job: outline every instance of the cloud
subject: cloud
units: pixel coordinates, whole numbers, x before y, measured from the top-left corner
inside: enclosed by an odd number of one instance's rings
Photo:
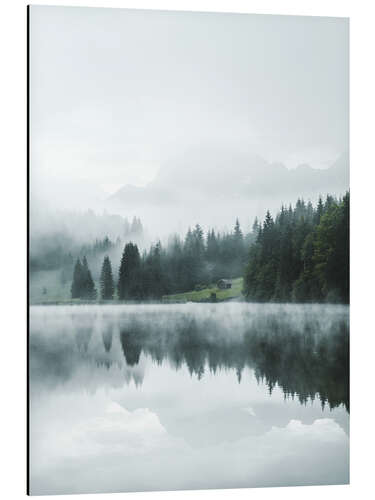
[[[107,406],[103,415],[96,416],[75,426],[72,430],[72,440],[81,444],[86,451],[90,453],[94,452],[101,456],[107,454],[112,456],[118,454],[131,457],[142,455],[155,451],[159,451],[174,444],[175,440],[171,439],[166,430],[162,425],[157,415],[147,408],[139,408],[133,411],[129,411],[122,407],[117,403],[112,401]],[[82,458],[85,456],[80,452]]]
[[[275,426],[259,436],[248,435],[232,442],[227,441],[205,446],[191,446],[184,440],[171,435],[162,423],[156,413],[147,408],[140,408],[130,411],[110,399],[104,391],[100,391],[93,396],[51,396],[43,409],[43,414],[47,411],[50,424],[35,434],[36,427],[32,426],[33,433],[31,469],[31,488],[33,494],[148,490],[224,487],[321,484],[344,483],[348,482],[348,438],[340,426],[331,418],[317,419],[310,424],[304,424],[298,420],[290,420],[284,428]],[[63,405],[65,412],[58,411]]]

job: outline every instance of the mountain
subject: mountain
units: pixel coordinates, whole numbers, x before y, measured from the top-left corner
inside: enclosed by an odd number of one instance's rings
[[[277,211],[282,203],[294,203],[299,196],[315,202],[318,196],[328,193],[340,195],[349,187],[349,163],[347,155],[341,155],[329,169],[315,169],[305,164],[291,170],[280,163],[270,163],[259,156],[244,152],[234,152],[224,149],[195,148],[186,152],[183,156],[172,158],[162,166],[154,180],[144,187],[126,185],[113,194],[107,201],[108,207],[121,213],[135,213],[145,221],[146,225],[153,224],[159,227],[169,225],[169,231],[183,229],[198,222],[215,227],[231,226],[237,216],[244,218],[247,225],[256,216],[263,218],[266,209]]]

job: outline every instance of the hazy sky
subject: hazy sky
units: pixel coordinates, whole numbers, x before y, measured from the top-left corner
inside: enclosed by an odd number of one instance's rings
[[[220,144],[234,151],[245,147],[269,161],[283,162],[289,169],[305,162],[318,169],[330,166],[342,152],[348,150],[348,20],[336,18],[164,12],[160,11],[32,6],[30,35],[31,181],[32,194],[63,192],[72,199],[84,195],[79,187],[86,179],[92,191],[98,190],[98,196],[110,194],[125,184],[146,185],[167,162],[191,147]]]

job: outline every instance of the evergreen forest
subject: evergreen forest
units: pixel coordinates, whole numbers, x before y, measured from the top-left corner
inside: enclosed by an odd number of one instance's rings
[[[309,202],[299,199],[294,206],[282,206],[274,219],[268,211],[263,222],[255,220],[250,232],[244,236],[238,218],[231,232],[223,233],[210,229],[205,233],[199,224],[189,229],[183,239],[174,234],[165,246],[159,241],[148,250],[141,253],[137,244],[131,241],[126,242],[119,263],[115,263],[118,274],[114,274],[109,256],[105,255],[101,269],[99,283],[101,300],[159,300],[165,295],[201,289],[222,278],[231,279],[243,276],[243,299],[255,302],[332,302],[349,303],[349,191],[343,197],[338,199],[329,195],[323,201],[321,197],[315,207]],[[86,256],[75,261],[70,297],[94,301],[98,296],[88,265]],[[116,245],[106,238],[105,242],[96,242],[96,246],[104,246],[104,252]]]

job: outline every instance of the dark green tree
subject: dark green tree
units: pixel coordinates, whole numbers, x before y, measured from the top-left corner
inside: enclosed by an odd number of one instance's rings
[[[255,217],[252,227],[252,231],[256,236],[260,228],[260,223],[259,225],[258,217]]]
[[[243,233],[240,226],[239,219],[237,218],[235,223],[233,235],[233,243],[231,273],[231,277],[241,276],[243,275],[247,253],[245,249],[245,245],[244,240]]]
[[[219,246],[214,229],[208,231],[206,239],[206,257],[208,261],[213,261],[217,260],[219,252]]]
[[[295,207],[281,208],[274,222],[268,211],[262,227],[258,231],[256,242],[251,245],[249,256],[244,278],[244,293],[249,300],[260,301],[285,301],[308,302],[332,301],[349,302],[349,192],[339,200],[328,194],[324,205],[320,197],[315,210],[310,202],[306,203],[301,199],[297,200]]]
[[[324,206],[321,195],[319,198],[317,206],[314,217],[314,220],[315,224],[319,224],[319,223],[324,211]]]
[[[192,289],[199,283],[205,280],[203,274],[205,248],[202,228],[197,224],[193,230],[189,228],[185,238],[184,247],[184,259],[183,264],[185,279],[185,285],[187,289]]]
[[[315,272],[319,280],[323,294],[333,300],[349,302],[349,193],[347,193],[339,204],[330,202],[326,211],[322,217],[315,233],[313,262],[315,263]]]
[[[112,300],[114,295],[114,283],[111,264],[110,260],[108,256],[106,256],[103,261],[100,278],[100,286],[101,298],[104,300]]]
[[[87,300],[95,300],[97,297],[97,293],[93,279],[91,273],[89,269],[87,259],[85,255],[82,260],[82,286],[80,298]]]
[[[242,242],[243,240],[243,234],[240,226],[239,219],[237,218],[235,223],[234,232],[234,240],[238,242]]]
[[[73,279],[71,287],[71,295],[72,299],[79,298],[80,298],[82,293],[83,287],[83,271],[81,262],[79,258],[78,258],[75,264],[73,274]]]
[[[159,299],[167,292],[166,279],[162,264],[163,254],[162,246],[161,246],[160,240],[156,245],[152,246],[148,254],[143,258],[143,292],[146,298],[151,299]]]
[[[118,286],[117,285],[118,293],[119,300],[139,300],[143,298],[142,283],[142,275],[141,260],[137,244],[130,242],[125,245],[121,260],[119,271]]]

